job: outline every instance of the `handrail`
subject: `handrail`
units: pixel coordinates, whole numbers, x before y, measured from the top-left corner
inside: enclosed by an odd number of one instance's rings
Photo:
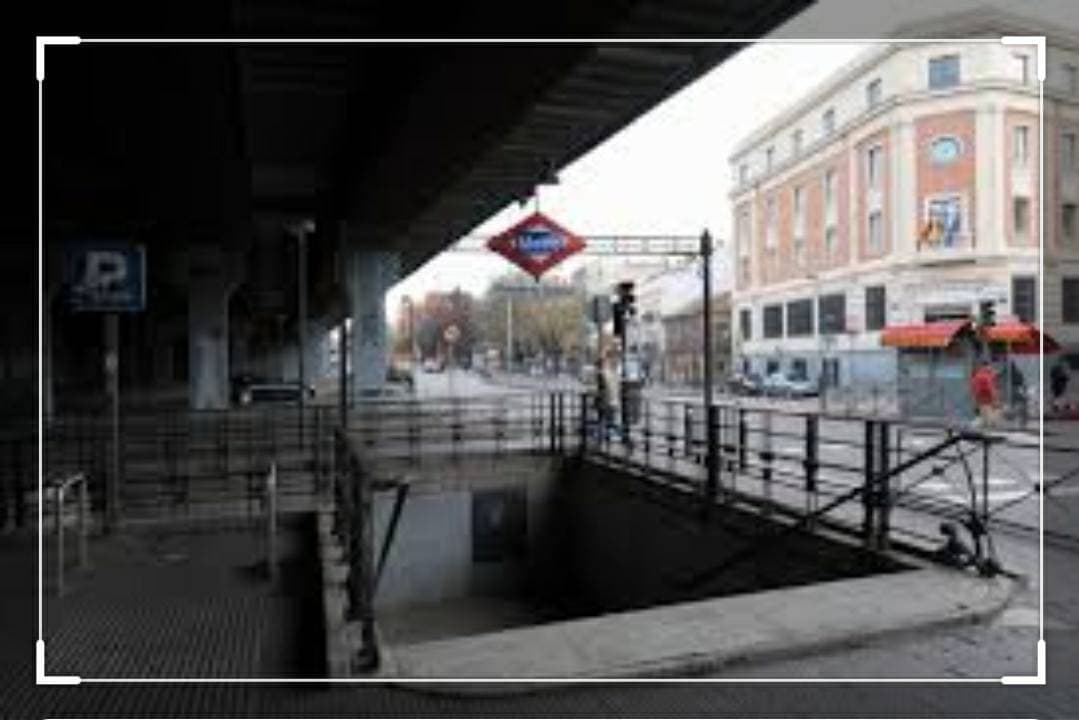
[[[85,569],[89,566],[88,541],[90,507],[86,475],[80,471],[54,480],[50,484],[54,498],[55,521],[57,536],[57,594],[62,597],[66,591],[65,574],[64,515],[64,505],[66,492],[73,487],[78,486],[77,514],[78,532],[78,547],[79,569]]]

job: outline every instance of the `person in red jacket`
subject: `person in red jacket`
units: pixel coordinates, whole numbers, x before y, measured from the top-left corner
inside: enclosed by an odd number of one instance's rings
[[[981,359],[971,376],[970,385],[971,394],[977,413],[975,421],[978,426],[987,427],[995,424],[999,416],[1000,410],[996,371],[986,359]]]

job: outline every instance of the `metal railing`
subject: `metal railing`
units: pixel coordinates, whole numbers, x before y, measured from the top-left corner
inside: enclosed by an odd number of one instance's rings
[[[44,452],[46,473],[61,473],[84,469],[91,479],[90,498],[94,508],[105,510],[112,497],[119,502],[118,516],[135,517],[185,516],[213,508],[232,508],[228,512],[252,514],[262,494],[267,462],[273,462],[277,468],[279,498],[312,495],[317,489],[307,478],[324,475],[326,429],[338,426],[337,409],[326,406],[215,410],[128,410],[121,417],[118,473],[111,467],[109,450],[111,441],[109,420],[96,415],[70,414],[57,416],[45,427]],[[118,485],[115,496],[107,491],[111,483]]]
[[[49,483],[49,489],[53,499],[52,503],[56,537],[57,580],[57,594],[62,596],[66,591],[65,514],[65,501],[71,488],[77,488],[76,509],[78,567],[83,570],[89,567],[88,537],[89,533],[90,511],[88,488],[86,475],[82,473],[76,473],[60,477]]]
[[[1001,503],[990,503],[990,464],[1003,464],[1016,447],[1000,436],[953,425],[913,425],[872,416],[833,415],[730,403],[716,404],[708,414],[699,402],[642,400],[630,423],[625,423],[619,409],[603,418],[593,396],[586,397],[580,432],[585,453],[608,462],[629,466],[701,496],[703,505],[733,503],[767,515],[784,516],[809,527],[821,524],[860,538],[869,549],[885,549],[895,542],[920,554],[935,553],[942,543],[941,522],[957,523],[970,531],[976,563],[989,568],[992,550],[988,534]],[[709,489],[710,466],[714,466],[715,491]],[[1036,457],[1023,460],[1036,468]]]

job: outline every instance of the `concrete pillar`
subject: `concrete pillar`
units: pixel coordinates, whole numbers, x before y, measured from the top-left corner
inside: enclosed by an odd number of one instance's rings
[[[230,295],[234,287],[234,281],[222,267],[220,253],[193,250],[190,264],[188,319],[188,383],[190,408],[195,409],[223,409],[229,406],[228,306]]]
[[[307,335],[304,352],[305,373],[309,383],[313,383],[325,377],[329,372],[329,342],[328,333],[331,325],[326,319],[314,318],[308,320]]]
[[[353,374],[352,389],[354,402],[379,391],[384,387],[387,369],[388,338],[385,316],[385,293],[398,279],[400,268],[399,256],[395,253],[382,251],[367,251],[350,248],[347,257],[345,280],[348,295],[349,313],[352,318],[351,366]]]

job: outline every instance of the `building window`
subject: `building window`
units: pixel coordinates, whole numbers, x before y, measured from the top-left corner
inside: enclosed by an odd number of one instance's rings
[[[866,331],[873,331],[882,329],[886,324],[886,290],[885,286],[873,286],[865,288],[866,321]]]
[[[1073,96],[1079,95],[1079,69],[1073,64],[1064,64],[1063,68],[1065,79],[1065,87],[1068,93]]]
[[[829,169],[825,172],[824,181],[824,192],[826,213],[832,217],[836,211],[836,174],[833,169]]]
[[[826,257],[833,258],[837,251],[837,229],[835,225],[830,225],[826,227],[824,240]]]
[[[778,204],[774,196],[768,199],[766,209],[766,248],[770,251],[774,251],[777,246],[778,240]]]
[[[883,226],[882,213],[878,210],[874,210],[869,213],[868,220],[868,251],[872,253],[879,253],[883,248]]]
[[[1016,164],[1024,165],[1027,163],[1029,152],[1028,144],[1029,140],[1029,128],[1025,125],[1018,125],[1013,128],[1013,159]]]
[[[746,308],[740,310],[740,327],[742,339],[747,341],[752,339],[752,328],[751,321],[752,317],[751,313],[751,309]]]
[[[769,376],[780,372],[780,364],[778,360],[772,359],[766,360],[766,375]]]
[[[829,108],[822,114],[822,134],[826,137],[830,136],[835,131],[835,109]]]
[[[939,89],[951,87],[958,85],[960,80],[960,62],[959,55],[954,54],[930,58],[928,68],[928,83],[930,89]]]
[[[812,300],[806,299],[788,302],[786,307],[787,317],[787,337],[799,337],[812,335],[814,330],[813,325],[813,309]]]
[[[872,108],[876,106],[880,103],[882,96],[882,83],[878,77],[866,85],[866,100],[868,108]]]
[[[1025,85],[1030,83],[1030,59],[1028,55],[1019,53],[1013,55],[1015,60],[1018,77],[1020,82]]]
[[[1061,143],[1061,165],[1064,170],[1073,171],[1076,169],[1076,135],[1072,132],[1067,132],[1062,134]]]
[[[1030,218],[1030,200],[1025,197],[1020,197],[1016,196],[1013,201],[1013,225],[1014,233],[1017,238],[1024,238],[1029,234]]]
[[[1075,277],[1063,277],[1061,287],[1062,315],[1063,322],[1069,324],[1079,324],[1079,278]]]
[[[774,148],[775,147],[771,146],[766,149],[766,171],[771,171],[773,167],[774,161]]]
[[[878,145],[869,148],[867,152],[867,178],[868,186],[872,189],[879,189],[881,181],[883,152],[883,147]]]
[[[1070,245],[1074,244],[1076,237],[1075,233],[1076,229],[1076,213],[1077,205],[1074,203],[1064,203],[1062,206],[1061,223],[1061,232],[1063,241]]]
[[[802,130],[798,129],[793,132],[791,139],[791,146],[792,156],[796,157],[801,154],[802,148],[803,135]]]
[[[778,304],[764,306],[763,324],[764,322],[763,333],[764,338],[769,339],[781,338],[783,335],[783,306]]]
[[[839,293],[819,297],[818,304],[819,327],[821,334],[832,334],[844,332],[846,328],[845,294]]]
[[[840,372],[839,371],[839,358],[824,358],[822,361],[820,384],[824,387],[835,387],[839,385]]]
[[[790,378],[796,380],[808,380],[808,368],[806,360],[803,358],[795,358],[791,360]]]
[[[1012,311],[1021,322],[1032,323],[1037,322],[1036,278],[1032,276],[1015,276],[1012,280]]]

